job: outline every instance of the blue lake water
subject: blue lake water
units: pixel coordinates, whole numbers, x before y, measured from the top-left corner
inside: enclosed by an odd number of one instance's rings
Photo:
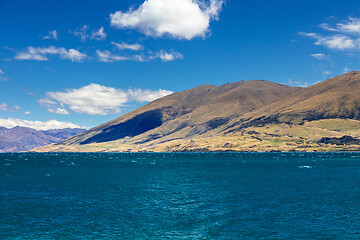
[[[36,154],[0,154],[0,239],[178,239],[360,239],[360,153],[158,153],[82,153]]]

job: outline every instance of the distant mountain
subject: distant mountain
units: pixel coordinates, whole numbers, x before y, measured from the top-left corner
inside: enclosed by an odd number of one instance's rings
[[[4,127],[0,127],[0,152],[14,152],[27,151],[37,147],[60,142],[70,137],[83,132],[87,129],[58,129],[54,130],[42,131],[24,127],[16,127],[9,129]]]
[[[36,149],[36,151],[322,151],[345,150],[360,150],[360,147],[355,144],[360,137],[360,72],[355,71],[328,80],[306,88],[298,88],[261,80],[243,81],[225,84],[221,86],[204,85],[164,97],[111,121],[68,139],[58,144]],[[354,139],[351,141],[337,141],[336,138],[347,139]],[[322,138],[331,138],[333,141],[321,141]],[[344,146],[330,142],[345,142]]]

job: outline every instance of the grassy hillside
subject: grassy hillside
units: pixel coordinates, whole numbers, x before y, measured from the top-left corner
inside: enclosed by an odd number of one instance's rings
[[[81,145],[65,145],[59,144],[38,148],[37,151],[93,152],[104,151],[114,152],[121,151],[131,152],[144,151],[164,152],[181,151],[360,151],[360,144],[348,145],[323,144],[318,142],[324,137],[339,138],[345,135],[360,139],[360,121],[355,120],[337,119],[323,120],[308,122],[302,125],[286,124],[268,124],[261,127],[253,127],[245,128],[240,131],[229,133],[219,133],[213,130],[201,135],[197,135],[191,138],[178,138],[158,139],[141,144],[139,144],[140,136],[133,138],[126,138],[114,141]]]

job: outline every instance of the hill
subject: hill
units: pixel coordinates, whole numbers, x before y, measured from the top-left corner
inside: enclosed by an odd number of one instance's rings
[[[330,79],[307,88],[300,89],[292,94],[288,95],[284,101],[277,101],[257,111],[247,114],[240,119],[236,119],[237,123],[244,126],[244,122],[248,125],[256,125],[264,123],[289,123],[300,124],[306,121],[311,121],[323,119],[333,119],[337,118],[344,119],[355,119],[360,120],[360,72],[354,71],[349,73]]]
[[[70,137],[85,131],[85,129],[57,129],[45,131],[42,131],[24,127],[16,127],[9,129],[4,127],[0,127],[0,152],[16,152],[27,151],[32,149],[36,147],[47,145],[60,142]]]
[[[357,140],[360,136],[360,72],[355,71],[330,79],[307,88],[296,88],[263,80],[241,81],[220,86],[204,85],[185,91],[179,92],[152,102],[138,109],[69,139],[61,143],[42,148],[35,149],[35,151],[231,151],[319,151],[342,150],[358,150]],[[342,146],[338,145],[336,139],[346,136],[353,138]],[[322,141],[323,138],[333,138],[333,141]]]

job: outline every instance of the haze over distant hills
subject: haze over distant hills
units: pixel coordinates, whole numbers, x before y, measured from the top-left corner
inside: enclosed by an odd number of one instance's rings
[[[360,72],[354,71],[328,80],[306,88],[298,88],[261,80],[243,81],[225,84],[221,86],[204,85],[161,98],[109,122],[89,130],[60,143],[36,149],[36,151],[230,151],[320,151],[343,150],[360,150],[358,142],[360,138]]]
[[[0,127],[0,152],[14,152],[27,151],[37,147],[60,142],[70,137],[83,132],[87,129],[69,129],[71,128],[63,129],[56,129],[44,131],[38,130],[33,129],[25,127],[16,127],[9,129],[4,127]]]

